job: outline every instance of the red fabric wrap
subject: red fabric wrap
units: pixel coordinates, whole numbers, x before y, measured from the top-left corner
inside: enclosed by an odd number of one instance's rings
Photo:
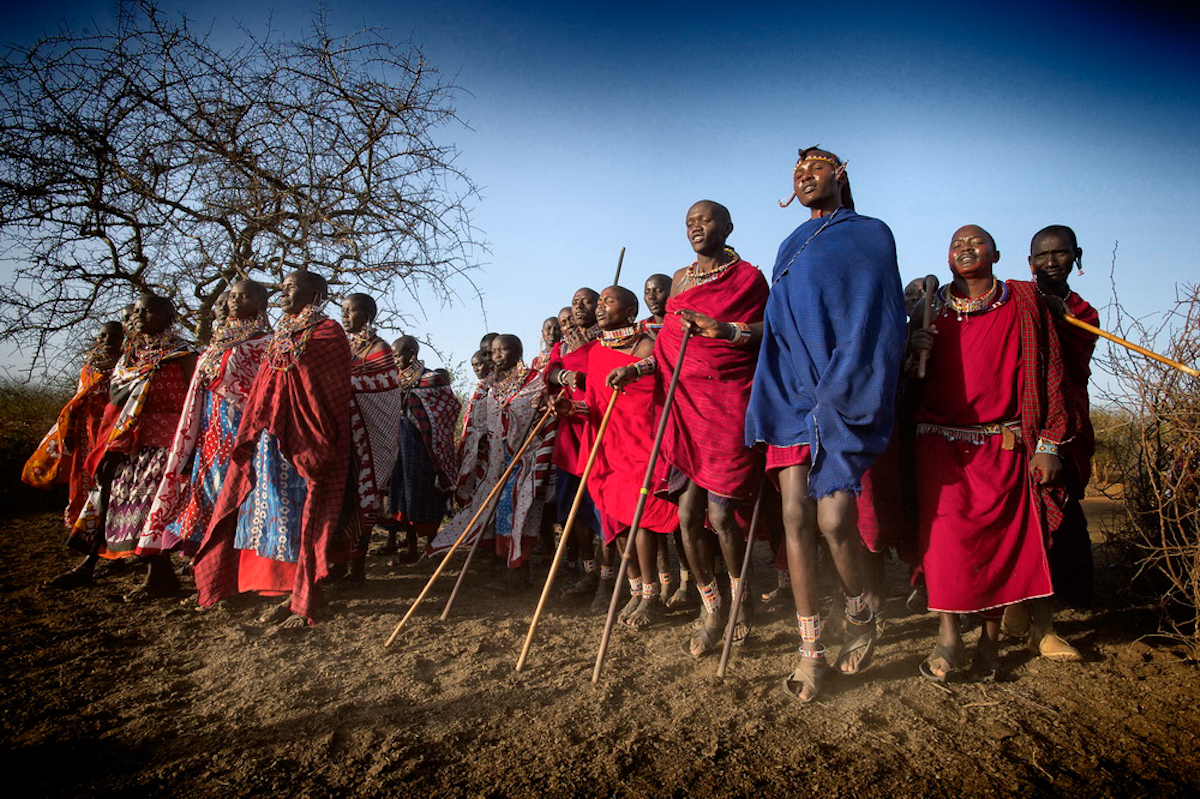
[[[300,551],[292,593],[291,610],[311,620],[322,601],[316,583],[328,573],[328,549],[335,536],[346,483],[351,448],[349,409],[352,393],[350,375],[351,357],[347,338],[340,325],[326,318],[317,323],[302,354],[294,363],[271,348],[251,390],[236,441],[230,470],[217,502],[210,527],[196,557],[195,575],[200,605],[210,605],[238,591],[239,553],[232,548],[239,507],[254,485],[252,458],[259,432],[268,431],[278,439],[281,452],[307,482],[307,494],[303,512]]]
[[[1078,478],[1080,496],[1090,480],[1092,459],[1095,451],[1095,435],[1090,419],[1090,403],[1088,389],[1090,377],[1090,364],[1097,339],[1096,335],[1063,321],[1057,324],[1056,329],[1061,344],[1064,376],[1064,386],[1069,407],[1078,427],[1078,435],[1059,450],[1065,459],[1069,460]],[[1099,313],[1075,292],[1071,292],[1067,298],[1066,305],[1068,312],[1083,322],[1097,327],[1099,323]]]
[[[601,512],[628,528],[632,523],[656,431],[653,381],[645,379],[629,384],[617,400],[589,478],[588,489],[595,505]],[[586,401],[590,410],[588,420],[592,429],[588,439],[593,441],[613,391],[605,385],[605,378],[614,369],[638,361],[633,356],[600,345],[590,349],[587,371]],[[651,495],[647,499],[639,524],[641,528],[661,533],[672,533],[678,526],[678,509],[674,504]]]
[[[587,420],[578,416],[558,417],[554,445],[553,464],[576,476],[581,476],[591,449],[593,431]],[[566,354],[562,354],[563,342],[556,343],[551,352],[549,364],[546,371],[547,376],[557,367],[587,375],[590,354],[599,344],[594,339]],[[577,391],[573,389],[549,384],[547,379],[547,391],[551,397],[557,396],[561,388],[564,396],[573,401],[585,400],[587,389]]]
[[[931,609],[955,612],[980,611],[1052,593],[1045,538],[1061,520],[1061,489],[1036,488],[1028,473],[1029,457],[1039,435],[1054,443],[1066,439],[1072,424],[1062,401],[1062,371],[1058,345],[1046,307],[1039,301],[1032,284],[1013,282],[1009,301],[985,313],[968,315],[961,322],[947,309],[934,320],[938,333],[930,356],[918,422],[964,428],[1020,418],[1023,440],[1006,450],[1001,435],[949,434],[932,430],[917,436],[917,461],[919,469],[920,544]]]
[[[665,467],[673,465],[704,489],[718,495],[741,500],[752,498],[757,487],[762,466],[761,455],[744,445],[744,423],[757,356],[756,349],[736,347],[724,340],[694,337],[689,341],[656,473],[665,475]],[[688,308],[723,322],[761,323],[769,290],[761,271],[745,261],[738,261],[710,282],[686,290],[668,299],[666,319],[654,345],[659,372],[657,404],[661,406],[676,363],[683,333],[677,312]]]

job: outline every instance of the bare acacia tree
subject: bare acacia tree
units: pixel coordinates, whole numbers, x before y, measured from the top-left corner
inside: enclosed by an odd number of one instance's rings
[[[107,316],[145,290],[171,295],[200,341],[208,338],[215,299],[234,281],[248,277],[271,283],[294,269],[315,268],[333,282],[373,293],[387,302],[396,287],[413,299],[450,300],[476,246],[466,203],[477,192],[456,161],[457,149],[434,138],[440,127],[458,123],[453,104],[458,88],[442,81],[415,46],[398,47],[372,30],[334,38],[319,15],[302,40],[278,42],[244,31],[241,45],[221,50],[182,18],[168,18],[145,0],[122,3],[114,31],[84,35],[65,32],[8,53],[0,72],[0,256],[13,272],[0,316],[0,339],[35,345],[40,354],[55,334]]]

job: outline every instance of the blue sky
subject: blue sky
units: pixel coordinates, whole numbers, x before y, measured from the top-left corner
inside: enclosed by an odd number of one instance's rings
[[[1184,237],[1200,220],[1200,53],[1196,15],[1178,17],[1152,3],[856,3],[805,13],[797,3],[609,3],[582,7],[561,3],[444,2],[344,2],[327,4],[327,17],[334,32],[381,26],[394,40],[417,42],[442,73],[464,88],[457,107],[467,126],[443,131],[462,150],[459,163],[482,189],[472,216],[490,251],[476,253],[486,319],[464,283],[458,305],[417,309],[409,331],[435,343],[450,362],[465,361],[487,329],[518,333],[532,352],[542,318],[554,314],[582,284],[600,288],[611,281],[619,249],[627,247],[622,283],[638,289],[645,275],[676,270],[692,260],[682,226],[687,207],[701,197],[721,201],[731,209],[736,229],[730,242],[748,260],[769,271],[779,242],[805,218],[797,203],[782,211],[775,202],[788,194],[797,147],[820,143],[847,158],[858,211],[887,221],[896,235],[902,278],[947,274],[945,252],[952,232],[963,223],[981,223],[998,239],[1002,277],[1027,277],[1028,240],[1039,227],[1060,222],[1077,230],[1087,273],[1071,284],[1098,307],[1111,302],[1109,263],[1117,240],[1116,285],[1126,307],[1139,317],[1169,309],[1178,283],[1199,281],[1200,273]],[[65,18],[76,28],[112,19],[113,3],[68,1],[51,5],[15,4],[6,11],[7,39],[27,44]],[[227,0],[162,3],[223,35],[235,33],[235,21],[260,31],[269,12]],[[273,25],[283,35],[297,35],[317,5],[295,3],[274,12]]]

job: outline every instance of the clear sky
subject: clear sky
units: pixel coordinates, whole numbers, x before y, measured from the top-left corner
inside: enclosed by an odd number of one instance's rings
[[[1118,240],[1115,280],[1122,301],[1136,316],[1165,311],[1175,296],[1175,284],[1200,281],[1200,271],[1184,237],[1200,223],[1200,28],[1195,11],[1181,16],[1153,3],[848,3],[809,11],[798,3],[516,3],[445,0],[438,2],[331,2],[325,11],[335,33],[380,26],[395,40],[417,42],[442,73],[464,88],[457,107],[467,125],[442,133],[462,150],[459,163],[482,189],[472,216],[490,251],[476,253],[486,321],[465,283],[456,307],[416,309],[410,332],[434,342],[452,363],[467,360],[485,331],[516,332],[534,352],[541,321],[568,303],[575,288],[610,284],[620,247],[628,248],[621,282],[638,290],[647,274],[677,270],[693,259],[682,228],[686,210],[695,199],[715,199],[730,207],[736,229],[730,241],[743,257],[769,272],[779,243],[806,215],[798,204],[781,211],[798,148],[819,143],[847,159],[858,211],[887,221],[896,235],[902,278],[948,274],[945,249],[955,228],[974,222],[993,232],[1001,251],[1000,276],[1026,277],[1029,239],[1037,229],[1056,222],[1073,226],[1085,251],[1085,274],[1071,285],[1100,308],[1112,300],[1108,263]],[[6,38],[27,44],[65,18],[76,28],[113,19],[110,0],[34,4],[5,0]],[[214,27],[214,36],[236,33],[235,22],[260,30],[269,12],[246,2],[164,0],[162,6]],[[282,35],[298,35],[317,5],[292,2],[274,11],[274,26]]]

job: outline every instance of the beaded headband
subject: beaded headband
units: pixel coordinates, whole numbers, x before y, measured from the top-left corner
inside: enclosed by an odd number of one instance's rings
[[[844,164],[839,162],[834,158],[822,155],[812,155],[805,157],[801,150],[801,156],[796,163],[793,174],[795,175],[799,170],[804,161],[813,160],[824,161],[833,165],[838,168],[844,167]]]

